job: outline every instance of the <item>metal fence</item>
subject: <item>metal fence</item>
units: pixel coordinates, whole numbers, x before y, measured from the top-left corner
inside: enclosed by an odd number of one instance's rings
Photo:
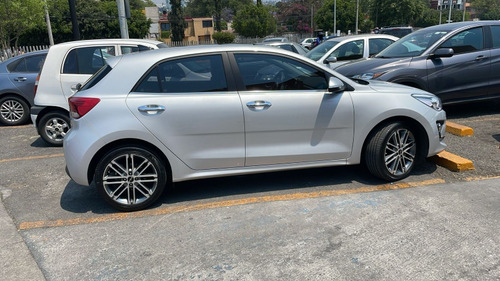
[[[45,45],[40,45],[38,46],[21,46],[16,48],[12,47],[7,49],[0,49],[1,53],[0,54],[0,61],[3,61],[21,54],[47,49],[51,46]]]

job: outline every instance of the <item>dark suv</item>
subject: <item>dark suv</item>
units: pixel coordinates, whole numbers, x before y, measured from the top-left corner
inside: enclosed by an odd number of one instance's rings
[[[431,92],[439,96],[444,103],[452,103],[494,98],[500,97],[500,21],[478,21],[474,22],[464,22],[438,25],[416,31],[400,39],[372,58],[357,61],[342,65],[334,70],[344,75],[354,78],[383,80],[408,85]]]

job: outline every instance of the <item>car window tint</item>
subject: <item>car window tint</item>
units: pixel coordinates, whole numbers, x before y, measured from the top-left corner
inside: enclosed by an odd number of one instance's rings
[[[310,66],[292,59],[274,55],[250,54],[235,54],[236,59],[243,82],[247,90],[298,90],[327,89],[327,81],[325,73]]]
[[[111,56],[115,56],[115,47],[111,46],[100,46],[98,47],[91,47],[79,48],[71,50],[67,56],[64,63],[63,69],[63,73],[80,74],[93,74],[99,70],[104,64],[104,60]]]
[[[25,59],[23,58],[13,63],[9,64],[8,68],[10,72],[26,72],[26,66]]]
[[[363,57],[364,44],[364,40],[355,40],[357,41],[348,42],[344,43],[329,55],[329,58],[337,57],[337,61],[351,60],[358,59]]]
[[[369,39],[369,54],[370,56],[378,53],[394,42],[393,40],[382,38],[372,38],[374,39]]]
[[[123,54],[127,54],[136,52],[140,52],[145,51],[152,50],[153,48],[141,45],[137,45],[135,46],[121,46],[121,53]]]
[[[26,68],[27,72],[35,73],[39,72],[42,67],[45,60],[46,55],[41,55],[37,56],[27,57],[25,60],[26,64]]]
[[[500,26],[498,25],[495,25],[491,26],[491,29],[493,41],[493,48],[500,48]]]
[[[227,84],[222,59],[220,55],[211,55],[209,56],[201,56],[167,61],[160,64],[149,72],[138,85],[134,91],[139,92],[158,92],[171,93],[202,92],[227,91]]]
[[[442,44],[441,44],[440,48],[452,48],[455,54],[457,54],[477,51],[483,49],[483,31],[482,27],[478,27],[461,32],[453,36]]]

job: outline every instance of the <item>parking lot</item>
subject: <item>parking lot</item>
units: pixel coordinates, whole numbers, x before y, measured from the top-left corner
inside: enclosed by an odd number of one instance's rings
[[[445,107],[450,121],[473,128],[474,135],[463,137],[446,134],[447,151],[473,161],[475,170],[455,173],[429,160],[418,167],[411,176],[401,182],[389,184],[372,177],[363,166],[326,168],[221,178],[178,183],[160,199],[159,203],[145,211],[133,213],[118,213],[104,202],[93,187],[78,186],[65,175],[62,148],[48,146],[41,140],[32,126],[0,127],[0,189],[6,210],[47,280],[114,280],[118,279],[225,280],[241,279],[246,280],[283,279],[291,280],[360,279],[387,279],[391,280],[476,279],[500,279],[498,237],[499,223],[493,212],[498,210],[500,167],[500,102],[495,101]],[[442,270],[436,260],[451,267]],[[477,190],[466,190],[466,186],[477,186]],[[462,225],[475,227],[463,230]],[[414,256],[415,249],[422,257]]]

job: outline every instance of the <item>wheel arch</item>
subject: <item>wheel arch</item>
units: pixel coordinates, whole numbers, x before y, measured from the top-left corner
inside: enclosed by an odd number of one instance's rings
[[[40,121],[43,117],[44,116],[49,113],[58,112],[64,114],[65,114],[69,117],[68,118],[70,117],[69,112],[68,110],[59,107],[49,106],[44,108],[37,114],[36,125],[37,129]]]
[[[32,103],[26,99],[23,95],[15,92],[5,92],[0,94],[0,99],[2,99],[6,97],[14,97],[22,99],[28,106],[29,107],[33,106],[32,105]]]
[[[371,130],[366,136],[363,143],[361,154],[361,163],[365,162],[365,157],[366,148],[370,139],[383,127],[389,124],[393,123],[400,122],[408,126],[414,133],[415,138],[417,138],[417,161],[421,161],[426,158],[429,147],[429,138],[427,133],[424,127],[416,120],[410,117],[404,116],[395,116],[386,119],[380,122],[375,126]]]
[[[154,145],[146,141],[138,139],[121,139],[109,143],[104,146],[97,151],[90,162],[87,172],[88,183],[91,183],[93,181],[95,170],[99,161],[101,160],[104,155],[113,149],[121,147],[129,147],[131,146],[145,149],[153,152],[158,156],[165,166],[166,170],[167,178],[167,182],[172,182],[172,171],[169,160],[164,153]]]

